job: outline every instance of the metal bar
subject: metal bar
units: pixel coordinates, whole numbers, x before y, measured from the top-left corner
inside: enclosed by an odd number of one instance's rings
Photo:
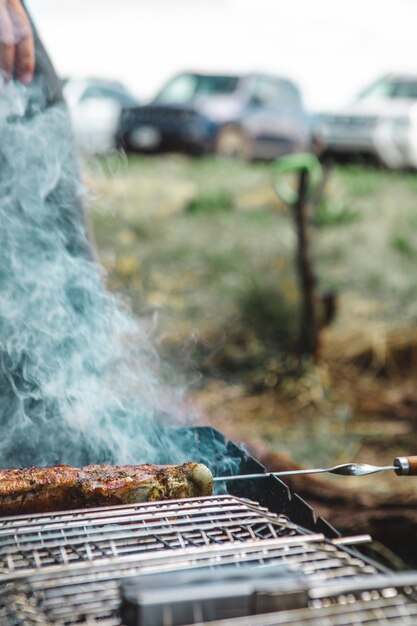
[[[324,598],[332,596],[337,596],[348,593],[362,593],[370,589],[370,582],[365,579],[361,578],[360,579],[347,582],[339,582],[335,583],[329,582],[324,586],[316,586],[309,592],[312,599]],[[397,572],[386,575],[377,575],[372,578],[372,583],[371,587],[373,591],[381,591],[389,589],[396,589],[409,588],[415,590],[417,587],[417,571],[409,571],[407,572]]]
[[[368,534],[364,534],[360,535],[350,536],[331,539],[330,542],[334,545],[340,546],[357,545],[361,544],[370,543],[373,541],[372,537]]]
[[[249,480],[274,476],[279,477],[325,473],[331,473],[346,476],[363,476],[389,470],[394,470],[399,469],[395,466],[377,466],[366,464],[360,464],[349,463],[327,468],[320,468],[282,471],[251,474],[242,474],[218,477],[213,477],[213,482],[227,482],[241,480]]]

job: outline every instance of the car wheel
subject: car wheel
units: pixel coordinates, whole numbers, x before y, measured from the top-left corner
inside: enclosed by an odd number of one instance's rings
[[[241,128],[233,125],[229,125],[220,129],[217,137],[215,150],[217,155],[227,158],[232,158],[244,160],[250,160],[253,155],[251,139],[248,136]]]

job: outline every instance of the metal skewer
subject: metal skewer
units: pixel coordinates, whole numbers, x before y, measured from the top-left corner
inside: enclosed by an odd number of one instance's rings
[[[385,466],[377,466],[368,464],[348,463],[328,468],[321,468],[293,470],[252,474],[241,474],[229,476],[216,477],[212,478],[214,482],[243,480],[274,476],[278,477],[325,473],[329,473],[346,476],[361,476],[368,475],[383,471],[394,470],[397,475],[417,475],[417,457],[398,457],[394,459],[393,465]]]

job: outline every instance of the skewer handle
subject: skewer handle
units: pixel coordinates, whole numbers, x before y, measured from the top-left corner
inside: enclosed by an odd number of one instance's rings
[[[395,473],[400,476],[408,475],[413,476],[417,476],[417,456],[409,456],[405,457],[395,457],[393,464],[395,467]]]

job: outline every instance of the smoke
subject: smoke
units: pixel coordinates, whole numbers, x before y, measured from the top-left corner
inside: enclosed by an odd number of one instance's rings
[[[80,465],[91,463],[130,463],[171,461],[176,462],[192,458],[193,451],[166,434],[163,426],[187,422],[187,416],[180,417],[178,393],[166,389],[160,382],[159,360],[144,331],[119,300],[105,289],[100,268],[91,257],[80,207],[81,194],[66,109],[63,105],[45,107],[41,89],[11,83],[0,96],[0,467],[11,467],[65,463]]]

